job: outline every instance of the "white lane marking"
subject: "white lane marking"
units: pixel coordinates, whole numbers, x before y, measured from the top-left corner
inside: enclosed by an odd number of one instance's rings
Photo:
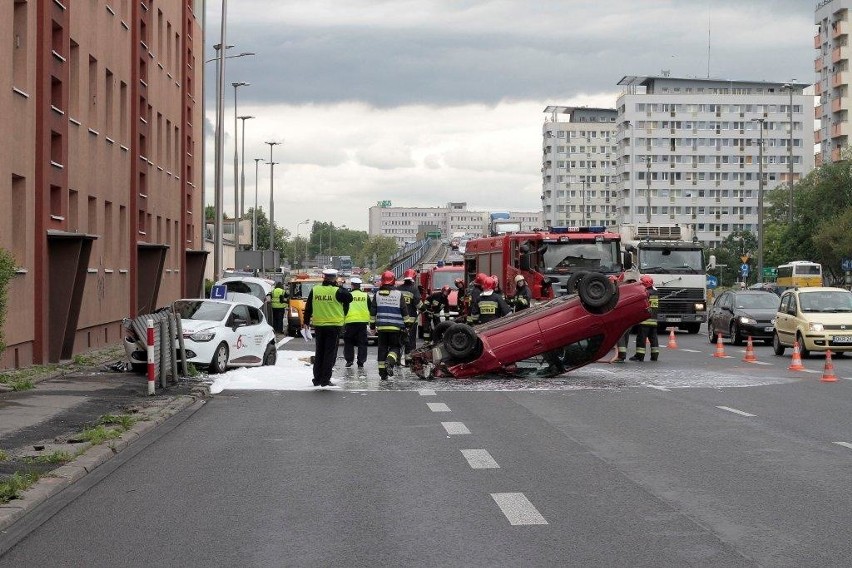
[[[852,443],[844,442],[833,442],[833,444],[834,444],[845,447],[851,449],[852,449]]]
[[[677,350],[679,351],[693,353],[701,353],[704,351],[698,350],[684,348],[681,348]]]
[[[460,435],[471,434],[470,430],[461,422],[443,422],[441,423],[448,435]]]
[[[759,365],[773,365],[772,363],[760,361],[753,361],[750,363],[754,364]]]
[[[666,392],[670,392],[670,389],[658,385],[654,385],[648,384],[649,385],[644,385],[649,388]]]
[[[435,396],[436,394],[437,393],[433,390],[427,389],[419,389],[418,392],[420,396]]]
[[[450,408],[444,403],[427,403],[427,405],[432,412],[451,412]]]
[[[492,493],[491,495],[495,502],[509,521],[511,525],[544,525],[549,524],[545,519],[532,504],[523,493]]]
[[[754,417],[757,415],[752,414],[742,411],[729,407],[725,406],[716,406],[716,408],[737,414],[742,416],[749,417]]]
[[[482,469],[501,468],[486,449],[462,449],[461,452],[468,462],[471,468],[476,469]]]
[[[283,338],[276,345],[276,349],[279,349],[285,344],[292,340],[294,338],[291,336],[287,336]]]
[[[822,374],[823,371],[814,370],[810,369],[804,369],[800,372],[804,372],[812,374]]]

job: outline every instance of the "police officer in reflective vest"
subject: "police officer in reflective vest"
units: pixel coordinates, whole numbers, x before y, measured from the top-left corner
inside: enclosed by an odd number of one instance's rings
[[[419,289],[415,283],[416,271],[410,267],[404,272],[403,279],[403,283],[396,288],[401,292],[406,304],[406,313],[404,317],[404,321],[406,328],[406,333],[403,339],[403,351],[402,364],[406,364],[404,354],[409,353],[416,348],[417,326],[417,320],[421,304],[421,297]]]
[[[649,340],[651,348],[650,357],[651,361],[657,361],[659,356],[659,342],[657,330],[657,317],[659,305],[659,297],[658,292],[654,286],[653,279],[647,275],[642,275],[639,280],[645,287],[648,295],[650,316],[647,319],[640,323],[636,341],[636,354],[629,360],[639,362],[643,361],[646,353],[646,338]]]
[[[304,311],[304,326],[308,327],[312,322],[315,329],[314,335],[316,343],[313,370],[313,385],[318,386],[333,386],[331,379],[333,367],[336,361],[340,334],[349,305],[353,298],[349,291],[337,285],[337,269],[325,269],[323,273],[323,282],[319,285],[312,288],[307,299]]]
[[[271,293],[271,300],[270,305],[272,312],[272,326],[275,332],[282,335],[286,331],[283,324],[287,306],[286,294],[282,282],[278,281]]]
[[[360,278],[355,277],[350,280],[352,300],[345,318],[344,333],[344,356],[346,367],[351,367],[356,359],[356,346],[357,348],[357,369],[362,369],[367,357],[368,342],[367,327],[370,321],[370,310],[371,300],[368,294],[360,289],[362,282]]]
[[[395,279],[394,272],[386,271],[381,275],[380,287],[374,294],[370,312],[371,316],[370,321],[371,328],[377,330],[378,364],[380,379],[384,381],[389,376],[393,376],[393,368],[399,362],[402,334],[405,329],[404,319],[407,312],[407,306],[400,290],[394,289]]]
[[[508,305],[500,294],[495,293],[497,282],[496,278],[486,276],[483,286],[483,291],[473,303],[471,309],[471,316],[473,325],[487,323],[495,319],[509,314],[511,311]]]

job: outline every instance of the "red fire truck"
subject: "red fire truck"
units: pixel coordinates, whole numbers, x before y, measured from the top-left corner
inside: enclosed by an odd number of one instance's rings
[[[448,300],[450,308],[450,313],[446,316],[454,316],[458,314],[458,299],[457,288],[454,281],[459,278],[464,279],[464,268],[461,264],[455,265],[446,265],[442,263],[436,265],[424,266],[419,273],[419,286],[422,300],[425,302],[429,295],[434,292],[440,290],[444,285],[449,286],[451,291]],[[425,315],[421,314],[419,332],[422,338],[424,319]]]
[[[607,231],[603,226],[583,227],[555,227],[545,231],[508,233],[468,241],[464,257],[464,267],[467,282],[472,281],[478,272],[497,276],[501,287],[508,296],[513,296],[515,292],[514,276],[521,274],[525,279],[534,299],[541,300],[563,295],[576,288],[577,276],[580,272],[598,272],[608,275],[619,275],[632,267],[629,255],[622,254],[620,233]]]

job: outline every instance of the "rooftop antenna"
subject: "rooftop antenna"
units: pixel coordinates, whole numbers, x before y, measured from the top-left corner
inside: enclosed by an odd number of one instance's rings
[[[708,0],[708,43],[707,66],[707,79],[711,78],[710,77],[710,69],[711,47],[711,6],[712,0]]]

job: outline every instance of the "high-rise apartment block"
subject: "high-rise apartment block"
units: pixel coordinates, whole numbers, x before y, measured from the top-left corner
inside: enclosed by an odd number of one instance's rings
[[[815,12],[816,34],[814,38],[814,47],[818,51],[814,62],[815,76],[814,91],[818,101],[815,111],[815,117],[819,122],[819,129],[814,132],[814,143],[818,145],[816,165],[841,159],[841,150],[848,145],[850,133],[850,75],[849,16],[849,9],[852,4],[852,0],[823,0],[817,4]]]
[[[0,368],[59,361],[92,348],[120,343],[122,336],[122,318],[146,313],[175,299],[202,290],[205,255],[202,249],[201,160],[202,136],[203,0],[92,0],[80,1],[8,0],[0,3],[0,158],[0,246],[11,253],[17,268],[7,290],[9,301],[3,332],[7,349],[0,354]]]

